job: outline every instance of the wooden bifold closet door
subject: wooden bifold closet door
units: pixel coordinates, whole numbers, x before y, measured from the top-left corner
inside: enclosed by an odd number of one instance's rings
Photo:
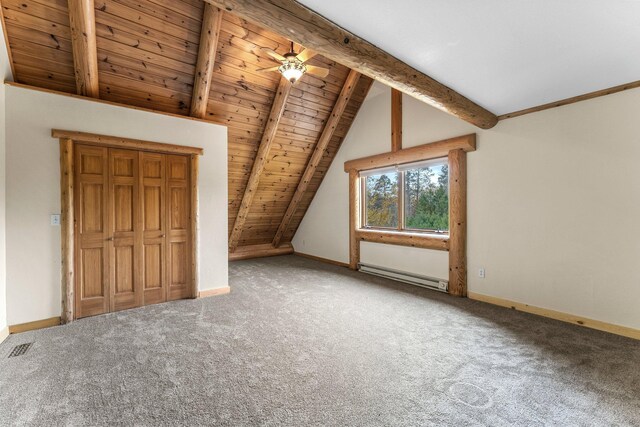
[[[190,227],[191,219],[189,157],[122,149],[106,148],[75,144],[75,233],[76,239],[75,262],[77,267],[75,301],[77,318],[89,316],[183,298],[191,297],[190,257],[191,251]]]

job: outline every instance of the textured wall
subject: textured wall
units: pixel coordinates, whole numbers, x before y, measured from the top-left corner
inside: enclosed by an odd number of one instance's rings
[[[3,84],[0,84],[0,341],[2,341],[3,332],[7,326],[7,321],[6,280],[6,206],[5,173],[6,164],[5,157],[6,146],[5,117],[5,88]],[[5,42],[4,33],[0,30],[0,83],[6,80],[12,80],[11,69]]]
[[[473,132],[478,134],[478,151],[468,154],[468,254],[470,291],[640,329],[640,311],[636,308],[640,297],[640,271],[637,267],[640,250],[640,170],[637,166],[640,150],[640,88],[504,121],[491,130],[482,131],[408,97],[404,98],[404,146],[408,147]],[[387,89],[377,86],[370,94],[321,187],[294,240],[295,250],[344,262],[348,261],[348,179],[342,168],[345,160],[390,151],[390,96]],[[434,251],[369,244],[363,245],[363,261],[445,278],[448,267],[446,254]],[[479,279],[477,270],[486,268],[486,279]]]
[[[7,86],[6,136],[7,146],[7,303],[9,324],[16,324],[58,316],[61,310],[60,269],[61,265],[60,228],[51,226],[49,215],[60,211],[59,160],[59,143],[50,136],[52,128],[119,136],[175,144],[204,147],[204,155],[200,158],[199,201],[199,216],[200,224],[199,277],[201,290],[228,286],[227,239],[227,132],[223,126],[163,115],[26,89]]]

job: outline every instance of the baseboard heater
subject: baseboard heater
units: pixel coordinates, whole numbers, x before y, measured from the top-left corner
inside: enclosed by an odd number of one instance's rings
[[[413,285],[443,292],[448,292],[448,281],[426,276],[419,275],[415,274],[383,267],[361,263],[357,265],[359,271],[365,273],[399,281]]]

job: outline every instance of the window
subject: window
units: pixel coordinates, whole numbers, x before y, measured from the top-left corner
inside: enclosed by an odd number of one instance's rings
[[[365,190],[365,217],[363,223],[366,227],[398,229],[398,214],[399,210],[398,197],[399,195],[398,174],[395,170],[387,172],[378,172],[374,175],[363,176]]]
[[[374,229],[389,229],[448,234],[449,226],[449,185],[448,162],[446,158],[442,158],[423,162],[404,165],[394,168],[389,168],[360,172],[362,190],[364,198],[361,223],[363,228]]]

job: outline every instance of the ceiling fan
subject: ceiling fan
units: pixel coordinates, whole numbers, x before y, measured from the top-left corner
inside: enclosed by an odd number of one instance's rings
[[[291,50],[283,56],[273,50],[265,47],[260,49],[276,60],[282,63],[281,65],[255,70],[261,72],[269,72],[278,71],[288,80],[293,84],[298,80],[306,73],[323,78],[329,74],[329,70],[325,68],[306,64],[306,62],[318,54],[309,49],[304,49],[300,52],[296,54],[294,50],[294,43],[291,41]]]

